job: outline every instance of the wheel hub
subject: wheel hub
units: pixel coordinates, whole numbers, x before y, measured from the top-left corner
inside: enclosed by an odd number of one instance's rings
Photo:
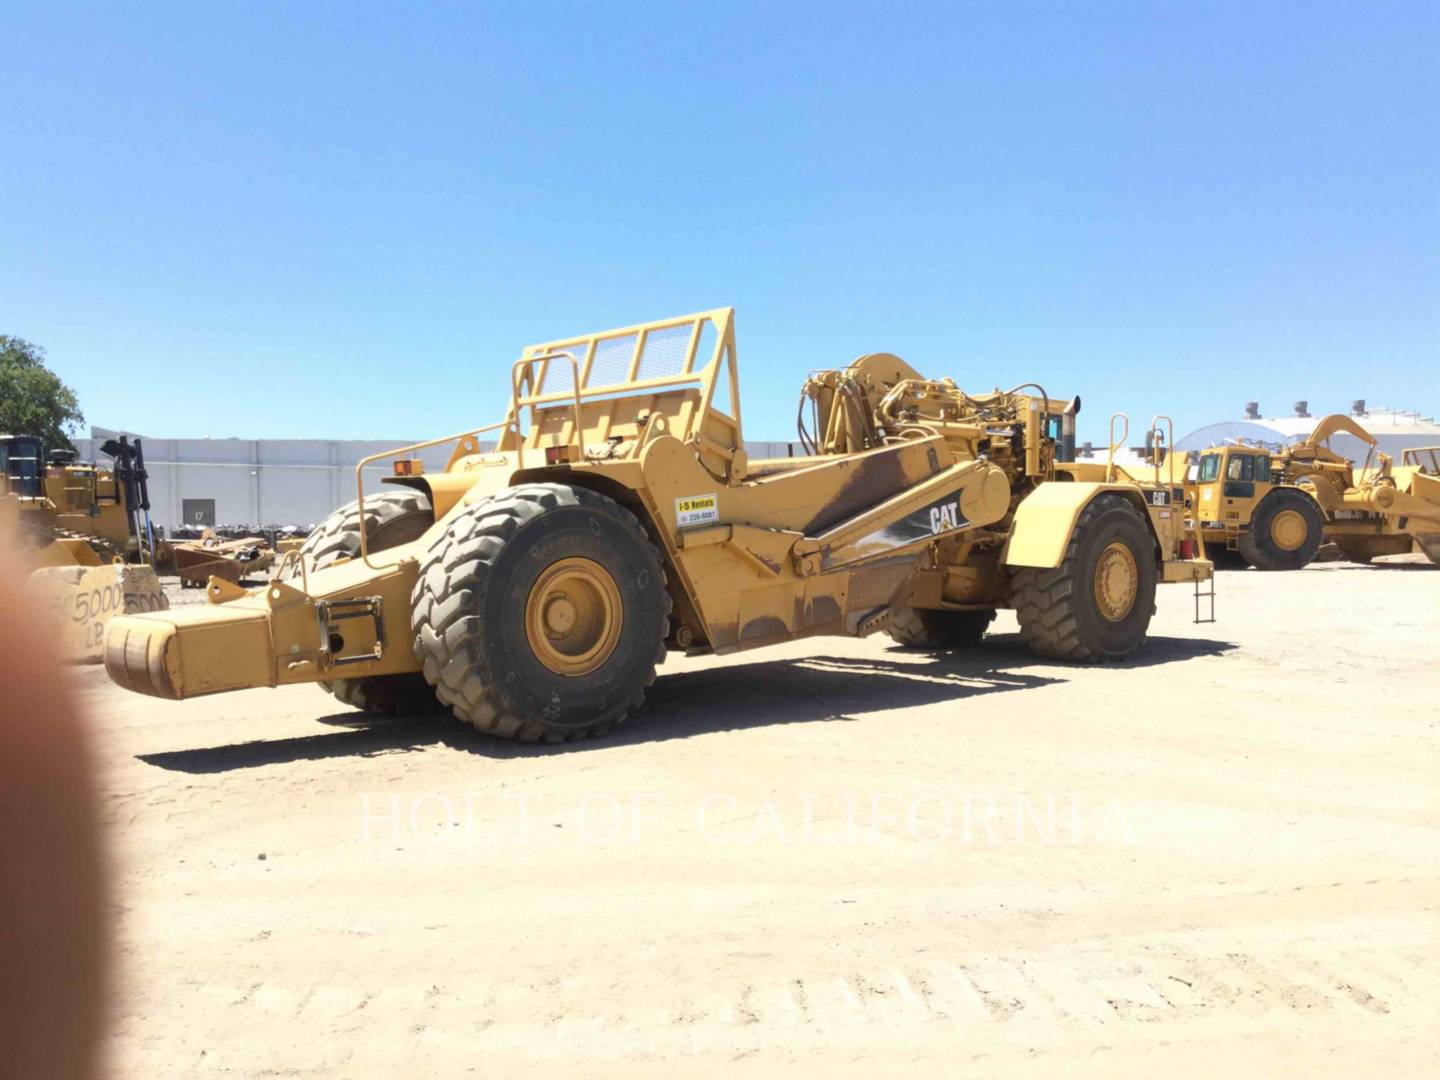
[[[1285,509],[1276,514],[1272,521],[1270,531],[1271,539],[1276,546],[1287,552],[1297,550],[1303,545],[1308,530],[1303,516],[1295,510]]]
[[[576,621],[576,609],[573,601],[564,595],[554,595],[547,602],[544,613],[546,634],[553,638],[564,637],[573,629]]]
[[[534,655],[546,668],[560,675],[578,677],[596,670],[608,659],[618,642],[623,621],[623,608],[617,584],[606,569],[592,560],[576,557],[561,560],[546,568],[532,585],[526,605],[525,624],[527,640]]]
[[[1102,551],[1096,565],[1094,576],[1094,596],[1099,613],[1108,621],[1119,622],[1129,615],[1134,606],[1139,588],[1139,575],[1134,556],[1127,545],[1115,540]]]

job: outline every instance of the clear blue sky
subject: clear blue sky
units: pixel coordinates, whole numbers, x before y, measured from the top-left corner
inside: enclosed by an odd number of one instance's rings
[[[884,349],[975,390],[1037,378],[1055,395],[1083,395],[1081,435],[1101,440],[1108,411],[1173,412],[1182,432],[1259,399],[1268,414],[1308,397],[1313,411],[1348,407],[1350,399],[1440,411],[1440,4],[601,4],[516,2],[487,5],[257,4],[5,5],[1,10],[0,331],[36,340],[79,393],[89,422],[164,435],[424,437],[489,422],[502,412],[509,364],[524,343],[732,303],[736,308],[747,436],[789,438],[803,373]]]

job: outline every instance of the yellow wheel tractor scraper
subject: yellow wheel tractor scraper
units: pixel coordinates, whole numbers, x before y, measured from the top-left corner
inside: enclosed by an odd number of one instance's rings
[[[1275,452],[1264,446],[1242,442],[1201,451],[1185,486],[1191,512],[1199,518],[1203,539],[1216,559],[1226,557],[1261,570],[1298,570],[1312,562],[1323,540],[1334,541],[1350,561],[1367,563],[1378,556],[1408,554],[1417,545],[1431,561],[1440,565],[1440,446],[1406,449],[1397,468],[1389,456],[1378,452],[1375,438],[1350,417],[1337,413],[1323,419],[1306,439]],[[1329,445],[1336,433],[1350,434],[1371,448],[1359,471]]]
[[[750,461],[743,447],[732,309],[718,310],[528,347],[513,367],[510,409],[497,425],[367,458],[357,469],[358,501],[332,515],[264,588],[249,590],[212,578],[207,606],[112,621],[105,660],[113,681],[132,690],[174,699],[251,687],[316,682],[348,704],[386,713],[445,706],[483,731],[523,740],[559,741],[605,732],[641,703],[667,650],[728,653],[814,635],[864,635],[884,629],[905,645],[948,646],[976,643],[1000,607],[1016,608],[1023,637],[1039,655],[1070,661],[1122,660],[1142,646],[1160,582],[1206,582],[1211,570],[1172,484],[1129,476],[1112,463],[1072,462],[1076,408],[1031,387],[970,397],[948,379],[928,380],[892,354],[873,354],[808,379],[801,401],[806,457]],[[364,495],[360,469],[382,458],[396,458],[389,492]],[[424,474],[414,452],[447,442],[455,445],[443,473]]]

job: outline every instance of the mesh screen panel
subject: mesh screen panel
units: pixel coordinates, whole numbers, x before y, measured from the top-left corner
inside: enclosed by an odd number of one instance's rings
[[[571,392],[573,388],[573,373],[569,360],[560,355],[550,362],[542,385],[539,392],[543,394],[562,392]],[[568,352],[574,356],[579,367],[583,369],[588,343],[582,342],[577,344],[565,345],[542,350],[539,355],[554,354],[560,352]],[[540,365],[536,365],[537,374]]]
[[[682,374],[693,333],[693,324],[686,324],[651,331],[646,338],[637,374],[637,379],[657,378]]]
[[[594,358],[586,384],[587,388],[606,386],[628,381],[630,363],[633,357],[637,339],[636,333],[617,338],[602,339],[596,342]]]

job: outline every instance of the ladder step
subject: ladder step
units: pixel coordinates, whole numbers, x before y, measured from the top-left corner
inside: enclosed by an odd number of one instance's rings
[[[1215,580],[1213,576],[1208,580],[1209,590],[1201,592],[1201,581],[1197,578],[1194,582],[1194,624],[1216,623],[1215,610]],[[1210,600],[1208,618],[1201,618],[1201,599],[1206,599]]]

